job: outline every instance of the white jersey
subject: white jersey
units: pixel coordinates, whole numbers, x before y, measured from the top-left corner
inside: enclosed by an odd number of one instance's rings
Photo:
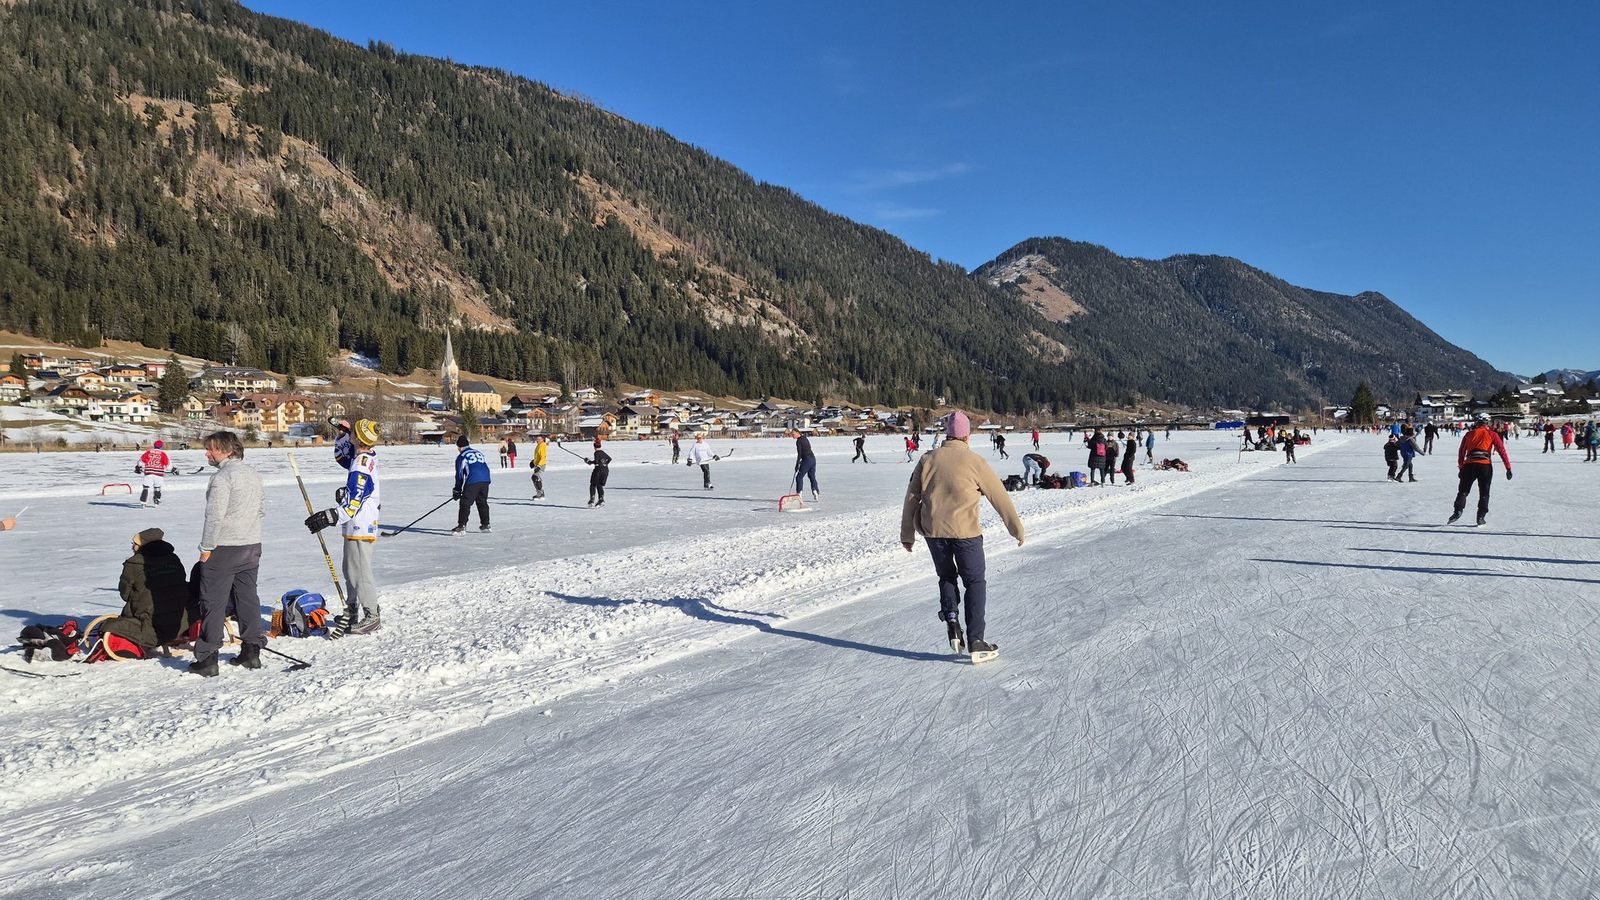
[[[709,445],[704,442],[697,442],[691,446],[688,457],[690,464],[698,465],[703,464],[707,464],[713,461],[714,455]]]
[[[348,540],[375,541],[377,537],[380,509],[378,466],[375,449],[358,454],[351,462],[345,488],[346,494],[344,502],[337,509],[342,535]]]

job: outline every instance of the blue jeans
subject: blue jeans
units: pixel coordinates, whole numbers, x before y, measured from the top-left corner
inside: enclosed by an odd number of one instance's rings
[[[1031,485],[1036,484],[1039,476],[1043,475],[1043,470],[1036,461],[1028,457],[1024,457],[1024,483]]]
[[[799,493],[802,488],[803,480],[809,477],[811,489],[814,493],[818,492],[816,473],[816,459],[813,457],[800,463],[795,474],[795,492]]]
[[[956,618],[961,601],[957,578],[965,585],[966,636],[969,641],[983,639],[985,626],[986,586],[983,536],[972,538],[925,538],[938,576],[941,621],[950,621]]]

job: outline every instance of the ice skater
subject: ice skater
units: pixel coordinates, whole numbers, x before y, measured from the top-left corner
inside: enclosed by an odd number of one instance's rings
[[[857,435],[853,441],[855,453],[851,461],[852,464],[859,460],[865,464],[870,462],[865,453],[864,448],[865,439],[864,435]]]
[[[1400,481],[1397,474],[1400,454],[1399,447],[1399,439],[1397,435],[1391,434],[1385,443],[1383,449],[1383,455],[1387,465],[1387,479],[1393,481]]]
[[[464,434],[458,437],[457,444],[459,451],[455,464],[455,482],[451,498],[459,501],[458,524],[451,533],[458,536],[464,535],[471,508],[477,506],[480,533],[491,531],[488,501],[488,494],[491,482],[491,472],[483,453],[471,447],[468,437]]]
[[[343,538],[343,571],[347,593],[347,605],[342,615],[337,615],[328,636],[336,638],[348,633],[368,634],[381,629],[379,594],[373,564],[381,506],[378,459],[375,449],[380,440],[378,424],[370,419],[359,419],[353,429],[355,457],[348,462],[346,484],[336,492],[336,507],[315,512],[306,518],[304,524],[314,534],[338,524]],[[336,450],[336,461],[342,457]]]
[[[694,443],[690,448],[688,461],[686,465],[691,467],[698,465],[701,469],[703,481],[703,489],[713,491],[714,487],[711,482],[711,464],[716,458],[711,449],[706,442],[704,434],[696,433]]]
[[[1469,494],[1474,484],[1478,486],[1477,525],[1485,524],[1493,475],[1493,454],[1498,453],[1504,464],[1507,481],[1513,478],[1512,467],[1502,437],[1488,426],[1490,419],[1487,414],[1479,413],[1473,427],[1464,435],[1458,448],[1458,464],[1459,474],[1458,491],[1448,523],[1454,523],[1461,517]]]
[[[153,443],[151,448],[142,454],[135,467],[135,472],[142,475],[140,502],[142,506],[150,501],[152,492],[154,505],[159,506],[161,502],[162,486],[166,474],[172,470],[168,456],[164,451],[164,442],[158,438]]]
[[[605,499],[605,488],[609,475],[609,466],[612,459],[602,448],[602,441],[597,437],[593,444],[593,454],[583,461],[594,467],[590,477],[588,507],[599,507],[604,505]]]
[[[974,663],[989,661],[998,655],[998,646],[986,640],[986,585],[982,527],[979,520],[979,497],[986,497],[1020,547],[1024,541],[1024,526],[1001,482],[986,462],[969,448],[970,419],[958,410],[945,418],[945,445],[923,457],[912,472],[903,504],[900,539],[906,552],[913,551],[916,534],[925,539],[938,577],[939,593],[939,619],[947,625],[947,637],[953,652],[967,652]],[[960,612],[964,599],[966,631],[961,629]],[[965,587],[965,598],[961,594],[957,580]]]
[[[1399,453],[1402,461],[1401,466],[1396,475],[1396,481],[1416,482],[1414,471],[1414,458],[1418,453],[1414,434],[1403,436],[1399,443]]]
[[[548,462],[548,447],[546,435],[540,435],[535,439],[533,454],[530,464],[531,472],[531,480],[535,491],[534,500],[545,499],[545,494],[542,476]]]
[[[817,461],[808,437],[796,430],[789,433],[795,439],[797,456],[794,472],[794,493],[800,494],[804,480],[809,479],[811,491],[811,499],[815,501],[821,499],[816,473]]]

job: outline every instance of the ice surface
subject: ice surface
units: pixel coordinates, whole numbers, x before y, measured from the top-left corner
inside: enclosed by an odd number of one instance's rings
[[[453,505],[376,549],[386,629],[337,642],[279,639],[272,647],[314,661],[310,672],[230,670],[209,681],[180,673],[184,660],[97,665],[68,680],[0,676],[0,894],[34,897],[216,896],[237,887],[259,897],[1589,896],[1597,889],[1594,764],[1600,705],[1589,685],[1595,646],[1593,476],[1578,454],[1537,455],[1532,440],[1511,445],[1518,479],[1497,482],[1488,528],[1442,527],[1454,488],[1453,456],[1420,457],[1416,485],[1385,482],[1378,438],[1323,435],[1289,467],[1278,453],[1238,454],[1233,436],[1182,433],[1156,450],[1194,463],[1191,474],[1140,471],[1136,486],[1015,494],[1029,533],[1019,549],[988,514],[990,636],[1004,656],[980,669],[952,661],[925,552],[897,546],[898,505],[909,470],[891,437],[868,441],[878,465],[850,465],[847,439],[817,440],[824,502],[808,517],[776,512],[794,458],[788,441],[713,442],[737,453],[714,467],[715,492],[701,491],[698,469],[668,466],[663,445],[616,443],[606,507],[585,510],[587,466],[553,448],[545,502],[533,504],[526,471],[494,470],[493,534],[449,538]],[[176,479],[158,511],[96,496],[103,481],[132,481],[133,453],[17,455],[0,478],[0,515],[30,505],[17,531],[0,535],[1,625],[116,611],[118,571],[133,532],[157,524],[192,562],[205,476]],[[262,598],[299,586],[332,593],[281,450],[249,453],[270,487]],[[402,525],[449,495],[451,450],[385,447],[385,524]],[[321,506],[341,476],[322,448],[298,454]],[[1044,437],[1057,470],[1080,467],[1084,453],[1059,434]],[[1004,474],[1020,471],[1024,440],[1000,463],[980,437],[977,448]]]

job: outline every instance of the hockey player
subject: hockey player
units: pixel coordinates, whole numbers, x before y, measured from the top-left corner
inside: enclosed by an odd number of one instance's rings
[[[938,576],[940,606],[939,619],[947,624],[947,637],[954,652],[968,652],[974,664],[995,658],[999,647],[985,640],[986,586],[982,528],[979,521],[978,499],[985,496],[1004,521],[1007,529],[1021,547],[1025,530],[1006,491],[990,466],[967,447],[971,429],[969,417],[958,410],[945,418],[946,444],[922,458],[913,470],[903,504],[900,539],[905,551],[912,552],[916,534],[924,536]],[[966,633],[960,627],[961,597],[957,580],[965,584]]]
[[[608,480],[609,468],[612,458],[603,450],[601,441],[597,438],[594,442],[592,456],[583,460],[588,464],[594,467],[590,477],[589,488],[590,492],[588,506],[593,507],[603,506],[605,501],[605,486]]]
[[[1005,445],[1005,434],[996,431],[995,438],[995,447],[998,452],[1001,459],[1009,459],[1009,455],[1006,450]]]
[[[690,448],[687,466],[699,466],[702,472],[704,490],[713,490],[710,476],[711,464],[716,458],[705,440],[704,434],[696,434],[694,443]]]
[[[490,469],[483,454],[471,446],[467,436],[463,434],[457,439],[458,455],[455,465],[456,473],[452,499],[459,500],[458,523],[451,533],[458,536],[464,534],[470,511],[473,506],[477,508],[480,532],[490,532],[490,518],[487,500],[491,479]]]
[[[1449,523],[1457,522],[1464,510],[1467,498],[1474,483],[1478,486],[1477,525],[1485,525],[1493,474],[1493,454],[1497,452],[1503,461],[1507,480],[1513,477],[1512,467],[1503,440],[1489,425],[1489,415],[1480,412],[1472,429],[1464,435],[1458,449],[1459,485]]]
[[[368,419],[360,419],[354,424],[352,448],[356,454],[347,468],[346,484],[336,492],[336,506],[309,515],[304,523],[313,534],[337,524],[343,537],[343,569],[347,590],[347,605],[344,614],[336,617],[330,636],[337,638],[347,633],[368,634],[381,629],[378,587],[372,566],[381,508],[379,470],[375,447],[379,441],[378,424]]]
[[[143,453],[136,464],[135,471],[143,476],[140,499],[140,503],[144,504],[150,501],[152,492],[154,505],[160,505],[163,480],[168,471],[172,471],[168,455],[164,451],[164,442],[158,439],[154,441],[151,448]]]
[[[542,475],[548,463],[548,448],[546,435],[539,435],[535,441],[531,466],[532,471],[531,478],[535,492],[534,500],[545,498]]]
[[[813,501],[820,500],[820,494],[816,474],[816,466],[817,462],[808,437],[798,431],[791,431],[790,435],[796,442],[797,460],[795,466],[795,493],[800,494],[804,480],[809,478]]]
[[[870,462],[864,451],[865,435],[857,435],[853,440],[855,454],[852,458],[851,462],[852,464],[859,460],[866,464]]]

